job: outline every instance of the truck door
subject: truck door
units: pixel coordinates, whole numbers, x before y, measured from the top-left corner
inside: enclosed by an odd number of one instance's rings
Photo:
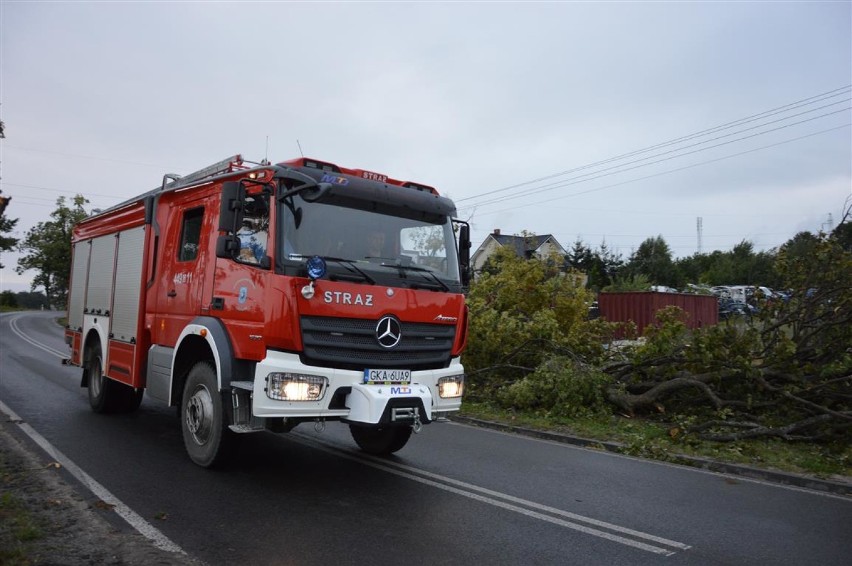
[[[269,292],[272,277],[271,259],[274,255],[274,226],[270,206],[273,201],[268,193],[264,192],[262,187],[249,187],[246,197],[242,204],[243,220],[235,235],[239,238],[240,248],[230,257],[217,257],[213,287],[211,291],[211,315],[220,318],[225,325],[233,342],[234,353],[239,358],[258,360],[266,356],[265,337],[265,315],[267,309],[272,310],[273,301],[279,300],[281,294]]]
[[[211,233],[216,233],[212,218],[214,213],[202,198],[192,201],[173,205],[167,222],[161,254],[161,267],[158,279],[157,304],[152,331],[154,343],[173,346],[185,326],[200,314],[204,277],[208,260],[208,242]]]

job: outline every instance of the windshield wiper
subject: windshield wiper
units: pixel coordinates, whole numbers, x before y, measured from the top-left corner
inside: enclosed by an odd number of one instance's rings
[[[328,275],[330,280],[344,280],[358,282],[366,282],[370,284],[376,284],[375,280],[368,275],[356,266],[353,260],[329,256],[319,255],[319,257],[328,262],[335,262],[340,264],[350,272],[349,274],[342,274],[336,273]],[[314,257],[315,253],[308,256],[295,253],[288,254],[288,259],[297,261],[306,260],[310,257]]]
[[[400,269],[400,273],[407,271],[411,271],[422,274],[432,279],[439,286],[431,285],[427,287],[433,289],[437,288],[449,292],[451,288],[444,282],[430,269],[412,265],[397,261],[394,263],[381,263],[380,266]]]
[[[358,268],[353,260],[328,256],[318,256],[325,260],[336,262],[349,269],[354,274],[350,275],[333,274],[328,277],[333,280],[337,279],[355,281],[365,281],[371,284],[375,284],[375,280]]]

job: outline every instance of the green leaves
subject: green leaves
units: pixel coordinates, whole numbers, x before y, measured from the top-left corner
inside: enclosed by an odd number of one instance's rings
[[[579,362],[574,358],[563,356],[554,356],[537,368],[534,372],[502,389],[497,394],[499,400],[504,407],[510,407],[522,410],[543,410],[549,415],[561,417],[587,417],[610,413],[605,397],[606,388],[613,382],[611,377],[592,367]]]
[[[565,270],[561,258],[553,257],[545,260],[520,258],[511,250],[502,248],[489,259],[489,268],[472,284],[468,300],[471,315],[468,348],[465,354],[465,365],[469,375],[470,391],[473,395],[494,396],[499,389],[522,379],[555,355],[571,355],[596,360],[604,353],[600,335],[607,325],[586,320],[594,296],[585,289],[583,276],[572,269]]]
[[[72,200],[71,206],[66,205],[65,197],[57,198],[57,208],[50,214],[51,220],[40,222],[28,231],[24,239],[20,242],[18,247],[25,255],[19,259],[16,271],[20,274],[32,269],[36,271],[31,288],[43,287],[50,304],[61,308],[66,303],[71,265],[71,232],[74,225],[87,217],[87,212],[82,207],[90,201],[77,194]]]

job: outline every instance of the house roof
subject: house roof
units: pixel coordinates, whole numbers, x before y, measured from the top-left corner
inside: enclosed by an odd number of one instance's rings
[[[552,235],[549,234],[525,237],[524,236],[504,235],[496,235],[492,234],[491,237],[495,239],[501,246],[508,247],[512,247],[519,256],[524,257],[527,252],[537,250],[549,240],[552,240],[557,246],[561,247]]]
[[[526,237],[522,236],[506,235],[491,233],[473,255],[476,256],[485,250],[487,242],[491,239],[502,247],[508,247],[514,250],[517,255],[521,257],[526,257],[529,252],[535,252],[541,248],[544,244],[550,241],[559,249],[564,251],[564,249],[554,237],[549,234]]]

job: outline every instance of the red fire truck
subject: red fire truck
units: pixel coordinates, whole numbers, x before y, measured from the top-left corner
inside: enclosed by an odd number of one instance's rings
[[[75,227],[66,337],[71,350],[70,364],[80,366],[92,409],[99,414],[137,410],[143,396],[178,408],[185,447],[193,462],[206,468],[224,461],[240,434],[258,431],[287,432],[306,420],[321,429],[327,420],[347,423],[358,447],[371,454],[388,454],[403,448],[412,432],[460,408],[465,374],[459,357],[465,346],[468,316],[463,291],[469,280],[469,225],[454,218],[456,206],[430,186],[392,179],[386,175],[306,158],[277,163],[249,163],[237,155],[187,176],[165,175],[160,187],[88,218]]]

